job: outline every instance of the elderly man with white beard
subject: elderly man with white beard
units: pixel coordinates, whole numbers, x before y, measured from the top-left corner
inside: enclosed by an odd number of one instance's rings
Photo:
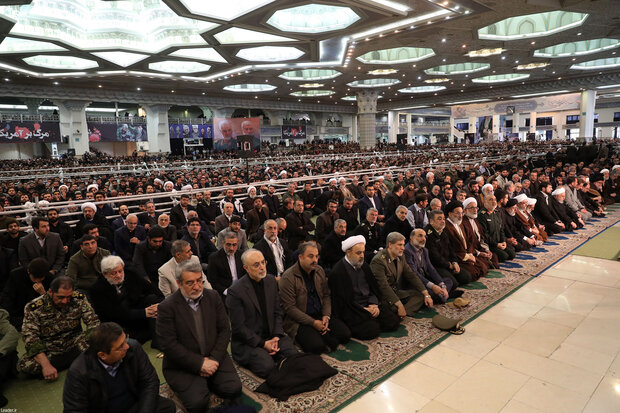
[[[298,353],[292,341],[284,332],[282,325],[282,319],[283,315],[279,300],[277,283],[275,277],[267,273],[265,260],[262,253],[255,249],[248,249],[241,257],[246,274],[229,287],[226,302],[229,312],[232,330],[231,351],[233,359],[241,365],[246,367],[259,377],[266,378],[279,360]]]
[[[502,220],[506,237],[508,243],[513,246],[516,252],[527,250],[536,245],[536,241],[526,228],[516,218],[516,209],[517,201],[514,199],[509,199],[504,207],[502,216]]]
[[[478,259],[476,250],[473,245],[468,243],[462,226],[463,216],[463,204],[458,201],[454,201],[446,206],[446,211],[448,218],[446,224],[445,231],[447,232],[451,247],[454,251],[458,259],[458,263],[461,268],[465,268],[472,276],[472,280],[476,280],[488,272],[488,259],[485,263],[482,259]]]
[[[572,230],[583,227],[584,223],[582,219],[566,205],[565,200],[566,196],[564,187],[558,187],[552,192],[551,205],[554,210],[559,218],[564,224],[566,228]]]
[[[531,198],[528,198],[524,193],[519,195],[514,198],[517,202],[515,217],[523,226],[524,228],[528,230],[530,235],[533,235],[536,240],[536,245],[541,245],[543,241],[546,241],[547,237],[543,230],[539,229],[539,226],[535,222],[532,216],[528,212],[528,205]],[[534,198],[532,206],[537,202]]]
[[[472,197],[469,197],[463,203],[464,217],[462,223],[466,241],[468,244],[473,246],[476,252],[476,258],[481,261],[489,268],[499,268],[499,264],[497,255],[490,251],[490,249],[483,234],[484,234],[483,230],[477,219],[478,217],[478,203],[476,199]]]
[[[376,338],[381,332],[394,331],[399,327],[400,321],[398,316],[383,305],[381,298],[380,289],[369,265],[365,261],[365,255],[366,239],[361,234],[345,239],[342,243],[342,249],[346,256],[335,264],[330,273],[328,279],[329,286],[332,293],[332,314],[344,322],[350,330],[353,337],[362,340],[368,340]]]

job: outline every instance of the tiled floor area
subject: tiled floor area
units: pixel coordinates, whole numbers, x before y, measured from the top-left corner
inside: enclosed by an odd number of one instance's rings
[[[466,333],[461,336],[451,336],[343,410],[347,413],[382,412],[419,412],[424,413],[477,412],[527,413],[556,412],[620,413],[620,262],[570,255],[466,326]]]

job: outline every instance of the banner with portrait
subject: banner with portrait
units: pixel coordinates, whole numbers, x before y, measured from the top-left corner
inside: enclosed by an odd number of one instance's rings
[[[113,142],[118,141],[133,142],[148,141],[147,129],[146,122],[138,123],[112,122],[87,122],[89,142]]]
[[[213,149],[217,151],[237,151],[238,147],[237,136],[253,136],[253,150],[260,150],[260,145],[261,141],[260,134],[260,118],[256,117],[252,118],[213,118]]]
[[[288,125],[282,125],[282,139],[301,139],[305,140],[307,136],[306,131],[306,125],[298,125],[294,126]]]
[[[169,129],[170,139],[193,139],[198,138],[209,139],[213,139],[213,125],[209,124],[170,124]]]
[[[61,142],[59,122],[47,121],[27,121],[7,120],[0,123],[0,143],[18,143],[41,142]]]

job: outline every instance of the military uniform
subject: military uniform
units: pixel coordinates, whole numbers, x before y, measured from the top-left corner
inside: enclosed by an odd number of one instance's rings
[[[99,325],[99,319],[83,293],[74,291],[70,301],[64,308],[60,309],[55,306],[49,293],[37,298],[26,305],[22,330],[26,353],[19,361],[17,367],[19,371],[31,375],[41,375],[42,368],[33,358],[40,353],[45,353],[54,367],[61,370],[53,361],[55,357],[59,359],[70,353],[77,355],[88,347],[86,337],[92,329]],[[83,332],[81,324],[82,320],[87,325],[87,331]]]

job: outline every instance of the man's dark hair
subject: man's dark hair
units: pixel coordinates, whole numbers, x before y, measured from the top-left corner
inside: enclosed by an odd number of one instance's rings
[[[98,229],[98,226],[95,224],[87,224],[83,226],[83,234],[87,235],[90,231],[94,229]]]
[[[50,284],[50,289],[53,293],[57,293],[60,288],[65,289],[73,289],[74,285],[73,281],[70,277],[66,276],[59,276],[55,278],[54,278]]]
[[[88,234],[84,234],[79,240],[79,244],[82,245],[84,244],[84,242],[95,240],[97,239],[92,235]]]
[[[577,182],[577,177],[571,176],[566,178],[566,184],[569,185],[573,184],[576,180]]]
[[[50,211],[56,211],[54,212],[59,213],[59,210],[56,208],[48,208],[47,211],[48,215]]]
[[[392,189],[392,191],[394,194],[398,192],[403,188],[401,184],[395,184]]]
[[[434,220],[437,216],[442,215],[443,217],[444,213],[442,210],[432,210],[428,212],[429,220]]]
[[[190,224],[194,222],[198,222],[201,226],[202,225],[200,219],[197,217],[192,217],[187,220],[187,226],[189,227]]]
[[[48,262],[45,258],[41,257],[37,257],[32,260],[29,264],[27,270],[34,278],[39,279],[43,278],[49,274],[50,266]]]
[[[49,222],[49,220],[47,217],[39,216],[35,216],[37,217],[33,217],[31,221],[31,225],[33,229],[38,229],[40,225],[40,222]]]
[[[428,197],[426,193],[422,193],[424,194],[417,194],[415,197],[415,203],[418,204],[426,200],[428,200]]]
[[[151,239],[156,238],[165,237],[165,232],[162,227],[154,226],[148,233],[148,238]]]
[[[95,355],[100,352],[108,354],[111,352],[113,343],[121,337],[123,333],[123,329],[119,324],[112,322],[104,322],[92,330],[88,341],[89,343],[89,349],[88,351]]]
[[[334,204],[338,205],[338,201],[334,199],[330,199],[328,202],[328,204]]]
[[[185,198],[189,199],[190,198],[188,194],[182,194],[180,198]]]

